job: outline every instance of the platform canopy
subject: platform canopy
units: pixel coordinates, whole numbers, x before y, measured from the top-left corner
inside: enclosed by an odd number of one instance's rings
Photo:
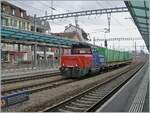
[[[67,38],[54,35],[50,35],[52,34],[48,35],[39,33],[35,32],[37,33],[34,32],[21,30],[7,27],[1,27],[1,39],[3,40],[7,40],[7,39],[11,41],[11,40],[24,41],[30,41],[34,42],[45,43],[59,45],[71,46],[73,44],[79,43],[79,42],[72,40],[67,39]]]
[[[135,23],[141,35],[144,40],[148,50],[149,50],[149,0],[145,1],[144,0],[138,1],[133,0],[131,1],[125,1],[125,3]]]

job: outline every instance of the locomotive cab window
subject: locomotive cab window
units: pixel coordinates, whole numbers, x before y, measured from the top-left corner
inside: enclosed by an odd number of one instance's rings
[[[74,44],[73,46],[72,44],[71,53],[72,54],[92,54],[91,47],[87,45],[79,44]]]
[[[91,49],[89,48],[76,48],[72,49],[72,54],[91,54]]]

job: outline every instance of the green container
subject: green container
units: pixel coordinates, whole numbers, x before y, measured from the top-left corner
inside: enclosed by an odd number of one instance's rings
[[[99,53],[104,56],[104,57],[107,63],[108,62],[113,62],[124,61],[132,59],[132,54],[126,51],[119,51],[105,48],[101,47],[99,48],[98,49]]]

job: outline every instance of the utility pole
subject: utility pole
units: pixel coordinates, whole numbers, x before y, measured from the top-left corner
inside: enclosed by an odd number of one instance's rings
[[[93,37],[93,43],[95,46],[95,37]]]
[[[47,16],[47,9],[45,12],[45,16]]]
[[[36,32],[36,14],[34,14],[34,32]]]
[[[53,8],[52,10],[53,6],[53,0],[51,0],[51,15],[53,15]]]
[[[32,68],[36,67],[37,63],[37,46],[36,42],[33,46],[32,44],[33,50],[33,55],[35,55],[31,58],[33,58],[32,61],[33,63]],[[34,32],[36,32],[36,14],[34,14],[34,24],[33,22],[34,26]]]
[[[115,50],[114,45],[114,39],[113,42],[113,50]]]
[[[78,18],[79,17],[75,16],[75,21],[76,31],[77,33],[77,27],[79,27],[78,22]]]
[[[79,26],[78,23],[78,18],[79,17],[75,16],[75,26],[78,27]]]
[[[106,34],[106,30],[104,33],[104,40],[105,38],[104,43],[104,47],[106,47],[107,49],[108,44],[107,43]]]
[[[135,60],[136,58],[136,40],[135,42]]]
[[[108,43],[107,45],[107,40],[104,41],[104,45],[107,49]]]
[[[108,34],[110,31],[110,27],[111,17],[111,13],[109,13],[107,14],[108,24]]]
[[[104,45],[107,49],[108,45],[106,37],[106,33],[110,33],[110,27],[111,17],[111,13],[109,13],[107,14],[108,24],[108,28],[105,28],[104,34],[105,33],[104,35],[105,41],[104,40]]]

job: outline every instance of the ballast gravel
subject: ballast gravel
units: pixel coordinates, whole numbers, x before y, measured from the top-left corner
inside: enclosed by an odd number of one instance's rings
[[[62,78],[61,76],[53,76],[51,77],[43,78],[32,80],[25,81],[14,83],[6,84],[1,86],[1,91],[3,92],[4,91],[13,90],[14,89],[26,87],[36,85],[47,82],[51,82],[55,80],[58,80]]]

